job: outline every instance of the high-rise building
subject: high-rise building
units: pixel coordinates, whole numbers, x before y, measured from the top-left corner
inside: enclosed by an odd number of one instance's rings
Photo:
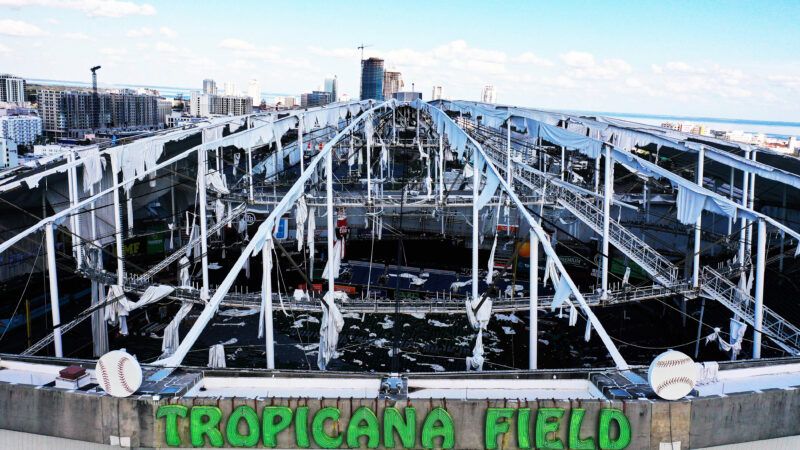
[[[383,99],[384,63],[382,59],[372,57],[361,61],[362,70],[361,71],[361,83],[360,100],[372,99],[382,101]]]
[[[21,104],[25,102],[25,80],[21,78],[8,74],[0,74],[0,102],[14,103]]]
[[[39,117],[30,115],[18,115],[14,116],[0,116],[0,138],[8,139],[18,144],[25,145],[29,145],[33,144],[37,137],[41,136],[42,132],[42,121]]]
[[[223,86],[224,91],[224,95],[229,96],[233,96],[237,95],[237,87],[235,83],[236,82],[225,82]]]
[[[324,82],[324,91],[330,93],[330,101],[335,103],[338,99],[338,80],[336,75],[334,75],[333,78],[326,78]]]
[[[197,92],[191,93],[190,108],[190,115],[198,117],[208,117],[214,115],[242,115],[252,113],[253,105],[251,97],[246,96],[213,95]]]
[[[389,99],[393,98],[394,94],[401,91],[403,89],[404,85],[402,78],[402,74],[398,71],[388,71],[388,70],[384,72],[383,85],[383,99]]]
[[[331,93],[324,91],[313,91],[310,93],[305,93],[301,95],[301,107],[304,108],[324,106],[325,105],[331,103]]]
[[[204,79],[203,82],[203,93],[213,95],[217,95],[217,87],[216,82],[212,79]]]
[[[16,143],[8,139],[0,138],[0,168],[5,168],[14,167],[19,164],[18,160],[18,156],[17,147]]]
[[[254,108],[260,106],[262,100],[261,87],[260,82],[256,79],[250,79],[248,87],[248,95],[252,100],[252,104]]]
[[[36,92],[39,116],[42,120],[44,131],[49,137],[80,136],[86,131],[94,129],[93,110],[94,100],[91,91],[74,91],[51,89],[41,89]],[[137,94],[134,90],[124,89],[118,92],[102,93],[97,97],[99,124],[99,129],[145,129],[160,128],[164,126],[159,107],[159,96]]]
[[[496,103],[496,93],[494,85],[485,85],[482,91],[481,97],[481,101],[485,103]]]
[[[433,86],[431,100],[438,100],[442,99],[442,86]]]

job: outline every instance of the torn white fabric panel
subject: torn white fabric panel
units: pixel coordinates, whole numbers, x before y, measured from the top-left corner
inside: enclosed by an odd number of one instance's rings
[[[495,234],[487,266],[487,270],[486,283],[490,285],[493,283],[494,270],[495,254],[496,250],[498,238],[496,232]]]
[[[622,285],[624,286],[629,284],[630,275],[631,273],[631,269],[630,267],[626,267],[623,277],[622,281]]]
[[[217,199],[215,202],[215,219],[217,223],[222,223],[225,217],[225,209],[226,209],[224,204],[221,200]],[[217,231],[217,235],[220,236],[222,230],[221,228]]]
[[[555,309],[561,307],[565,301],[567,301],[570,296],[572,292],[566,277],[561,277],[560,281],[559,281],[554,295],[550,307],[551,307],[551,311],[555,311]]]
[[[226,368],[226,360],[224,348],[224,344],[217,344],[209,347],[209,358],[208,367],[213,368]]]
[[[88,192],[93,186],[101,181],[103,177],[103,172],[106,163],[104,158],[100,156],[99,148],[96,146],[92,146],[78,152],[83,166],[83,187],[85,192]]]
[[[229,194],[230,192],[225,183],[220,172],[216,171],[212,171],[206,174],[206,183],[207,187],[216,192],[220,194],[225,195]]]
[[[333,255],[329,255],[321,277],[328,280],[331,276],[334,279],[339,278],[341,262],[343,254],[343,240],[337,240],[334,245]]]
[[[468,356],[466,359],[466,370],[469,371],[474,370],[479,371],[483,371],[483,365],[485,361],[484,354],[484,349],[482,341],[482,333],[483,329],[479,329],[476,338],[475,344],[473,349],[472,356]]]
[[[548,279],[552,279],[554,287],[559,283],[559,276],[557,268],[554,260],[548,255],[545,266],[545,270],[543,278],[543,286],[546,286]]]
[[[297,202],[295,211],[296,233],[297,247],[298,251],[302,251],[305,242],[304,235],[308,214],[308,210],[304,196],[301,196]]]
[[[309,210],[308,217],[307,232],[306,237],[306,241],[309,253],[309,273],[313,275],[315,252],[315,243],[316,221],[315,207],[312,206]]]
[[[179,265],[179,278],[180,286],[185,287],[189,287],[190,283],[189,265],[190,265],[189,259],[185,256],[180,258],[178,265]]]
[[[703,210],[706,202],[706,196],[689,190],[684,188],[679,188],[676,200],[677,210],[677,219],[682,223],[688,225],[695,225]]]
[[[180,344],[179,331],[180,323],[189,313],[193,307],[193,303],[187,301],[182,303],[181,307],[173,319],[164,330],[164,334],[162,340],[162,358],[167,357],[173,354]]]
[[[492,199],[500,184],[500,181],[493,171],[487,171],[485,184],[478,198],[477,204],[477,208],[480,210]]]
[[[590,320],[587,320],[586,325],[584,336],[584,338],[585,342],[589,342],[591,338],[592,325]]]
[[[317,363],[320,370],[326,370],[327,366],[330,360],[338,356],[336,350],[339,334],[343,330],[344,319],[339,309],[334,300],[334,293],[329,291],[323,296],[322,317],[320,327],[320,340]]]
[[[577,323],[578,316],[577,311],[573,304],[570,304],[569,317],[569,323],[568,321],[569,326],[575,326]]]

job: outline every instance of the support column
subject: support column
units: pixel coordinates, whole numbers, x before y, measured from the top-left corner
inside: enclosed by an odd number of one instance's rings
[[[784,267],[785,238],[785,232],[781,230],[780,235],[780,245],[779,268],[779,272],[783,273]],[[786,199],[787,191],[787,187],[784,183],[783,187],[782,202],[782,222],[786,224],[787,212],[787,197]]]
[[[366,153],[366,161],[367,183],[367,198],[368,204],[372,205],[372,193],[371,170],[371,136],[366,133],[367,128],[371,129],[371,127],[365,127]],[[372,117],[368,117],[364,120],[372,120]]]
[[[254,196],[253,177],[252,172],[253,174],[252,161],[252,148],[248,147],[247,151],[248,167],[248,171],[249,189],[248,198],[250,203],[254,203]]]
[[[439,150],[438,154],[439,176],[439,203],[443,205],[444,199],[444,158],[443,137],[441,134],[439,137]]]
[[[326,200],[327,222],[327,246],[329,267],[333,268],[334,238],[335,233],[333,215],[333,185],[332,148],[325,156],[326,184]],[[335,280],[332,275],[333,271],[331,269],[328,279],[328,290],[332,295],[335,290]]]
[[[700,257],[702,233],[702,210],[694,227],[694,241],[693,256],[692,279],[693,287],[696,288],[699,286]],[[704,149],[701,145],[698,152],[698,159],[696,173],[698,186],[703,187],[704,167]]]
[[[124,286],[125,271],[122,229],[122,215],[120,193],[120,187],[119,181],[120,171],[117,162],[117,157],[111,156],[113,184],[114,183],[113,197],[114,215],[115,235],[117,267],[117,285]]]
[[[561,156],[560,177],[561,181],[565,181],[566,166],[565,168],[566,160],[566,151],[564,146],[562,146],[561,149]]]
[[[611,200],[613,196],[613,166],[610,147],[605,145],[604,178],[603,215],[602,267],[601,290],[601,299],[606,300],[608,293],[609,253],[610,208]]]
[[[396,145],[397,144],[396,133],[396,108],[392,108],[392,143]]]
[[[512,164],[511,160],[512,156],[511,137],[511,118],[510,114],[506,122],[507,128],[507,159],[506,178],[507,184],[511,187],[513,187],[512,178]]]
[[[538,367],[538,244],[538,239],[532,229],[530,233],[529,276],[529,308],[530,312],[529,319],[529,370],[536,370]]]
[[[598,156],[595,160],[594,184],[594,193],[599,194],[600,171],[600,156]]]
[[[54,337],[55,357],[63,357],[60,322],[60,313],[59,298],[56,263],[56,253],[53,222],[48,222],[45,228],[45,234],[47,250],[47,258],[49,281],[51,308],[52,318],[54,329],[53,335]]]
[[[209,297],[209,285],[207,233],[207,217],[206,182],[207,160],[207,154],[205,148],[198,150],[198,180],[197,187],[198,191],[200,235],[201,245],[202,287],[200,295],[202,300],[208,301]]]
[[[763,218],[759,218],[758,221],[757,251],[756,268],[754,320],[753,351],[753,358],[757,359],[761,357],[761,349],[763,321],[763,303],[764,283],[766,260],[766,223]]]
[[[740,220],[741,227],[739,239],[738,259],[742,270],[742,275],[744,275],[745,252],[746,246],[746,241],[748,222],[746,218],[743,215]],[[746,208],[748,206],[749,186],[749,173],[744,169],[742,177],[743,182],[742,185],[742,194],[740,203],[742,207]],[[745,159],[749,159],[749,150],[745,155]]]
[[[78,211],[73,211],[70,215],[70,221],[72,234],[70,237],[73,249],[73,255],[75,256],[78,268],[82,267],[83,263],[83,256],[82,239],[80,233],[80,219]],[[79,196],[76,167],[73,165],[68,170],[68,190],[70,207],[74,207],[80,200]],[[71,151],[67,153],[68,159],[68,163],[73,163],[75,160],[75,154]]]
[[[478,165],[478,150],[473,148],[472,166],[473,164],[473,181],[472,216],[472,262],[471,266],[472,272],[472,299],[478,299],[478,285],[479,249],[479,212],[477,208],[480,184],[480,175]]]
[[[754,210],[754,200],[755,190],[756,174],[754,171],[750,176],[749,190],[747,207]],[[752,226],[747,229],[747,246],[746,250],[749,255],[753,254],[752,253],[753,239],[753,228]],[[753,150],[751,153],[751,160],[755,162],[756,160],[757,151]]]
[[[298,117],[298,145],[300,158],[299,163],[300,161],[300,174],[302,175],[304,172],[304,145],[303,141],[304,123],[304,119],[301,113]]]
[[[273,316],[272,318],[273,308],[272,296],[271,275],[272,265],[270,251],[266,244],[262,250],[262,257],[263,281],[262,279],[263,290],[262,295],[266,296],[264,309],[266,361],[267,369],[275,369],[274,352]]]
[[[735,170],[732,166],[730,169],[729,193],[729,197],[733,202],[734,188],[734,176]],[[733,233],[733,218],[728,216],[728,236],[731,236]]]

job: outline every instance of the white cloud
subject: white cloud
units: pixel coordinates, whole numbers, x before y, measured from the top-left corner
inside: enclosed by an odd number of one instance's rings
[[[126,32],[126,37],[137,38],[152,36],[154,33],[153,29],[146,27],[143,27],[135,29],[131,29]]]
[[[0,53],[7,53],[11,52],[11,49],[3,44],[0,44]]]
[[[78,40],[89,40],[89,36],[83,33],[77,32],[68,32],[70,33],[65,33],[64,32],[63,37],[67,39]]]
[[[243,40],[234,38],[226,38],[221,41],[218,45],[219,48],[231,50],[245,50],[249,51],[256,50],[256,48],[253,44]]]
[[[163,42],[158,42],[155,46],[155,50],[159,52],[166,53],[174,53],[178,51],[178,48],[171,44]]]
[[[693,74],[708,73],[707,69],[702,67],[695,67],[685,62],[681,61],[671,61],[666,63],[665,68],[669,71],[681,73]]]
[[[168,27],[164,26],[160,27],[159,32],[164,36],[169,38],[173,38],[177,36],[178,34],[176,31]]]
[[[44,31],[37,26],[26,22],[6,19],[0,19],[0,35],[5,35],[19,37],[31,37],[42,36],[46,34]]]
[[[593,54],[577,51],[571,51],[560,55],[560,59],[570,68],[568,76],[578,79],[611,80],[630,73],[634,70],[625,60],[615,58],[607,59],[598,62]]]
[[[53,18],[49,18],[45,20],[45,22],[51,25],[56,25],[60,23],[61,22],[57,19]]]
[[[553,62],[547,59],[540,57],[535,54],[531,52],[524,52],[511,60],[516,63],[525,64],[529,64],[540,67],[550,67],[555,66]]]
[[[156,14],[156,10],[152,5],[145,3],[137,3],[129,1],[113,0],[0,0],[0,6],[22,7],[33,6],[41,6],[49,8],[57,8],[75,10],[83,12],[88,16],[93,17],[107,17],[116,18],[135,15],[141,15],[148,16]]]

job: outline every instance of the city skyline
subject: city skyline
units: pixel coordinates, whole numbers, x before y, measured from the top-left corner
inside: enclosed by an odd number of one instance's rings
[[[800,5],[784,1],[757,5],[722,2],[681,3],[681,7],[649,2],[619,2],[611,6],[589,3],[568,6],[512,2],[496,5],[474,3],[458,10],[452,2],[424,6],[430,13],[393,31],[366,20],[380,8],[369,3],[355,2],[335,6],[318,3],[292,6],[291,10],[245,1],[228,8],[184,2],[97,2],[90,0],[58,3],[47,0],[0,0],[0,55],[6,64],[0,70],[26,78],[89,81],[91,65],[101,64],[100,83],[201,87],[203,78],[234,82],[240,87],[257,78],[264,92],[285,92],[294,95],[309,91],[330,73],[338,73],[339,92],[357,97],[359,86],[359,42],[365,42],[364,57],[380,57],[403,74],[407,86],[414,82],[427,97],[433,86],[443,86],[446,97],[477,100],[484,85],[495,85],[498,103],[514,101],[537,108],[791,121],[800,121],[800,60],[791,45],[792,18],[798,16]],[[327,33],[319,21],[329,12],[362,24],[358,35]],[[265,30],[258,26],[259,11],[305,17],[301,36],[288,32],[294,25],[277,20]],[[203,32],[204,27],[187,27],[187,23],[221,23],[214,34]],[[436,17],[446,17],[464,27],[435,27]],[[96,48],[96,55],[87,55],[86,48]]]

